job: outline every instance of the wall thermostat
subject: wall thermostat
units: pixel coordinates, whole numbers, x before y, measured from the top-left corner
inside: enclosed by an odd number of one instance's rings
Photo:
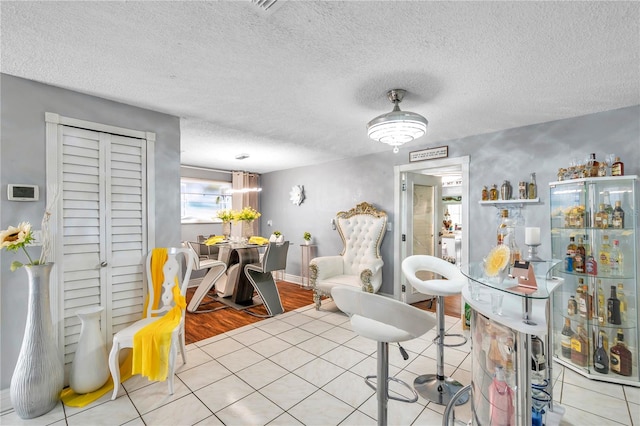
[[[8,196],[8,200],[17,201],[38,201],[39,197],[39,188],[37,185],[15,184],[8,184],[8,188],[7,192]]]

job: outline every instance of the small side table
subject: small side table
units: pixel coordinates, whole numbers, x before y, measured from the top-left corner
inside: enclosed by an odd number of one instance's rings
[[[301,244],[302,257],[301,266],[301,287],[306,288],[310,287],[309,264],[312,259],[316,257],[316,245],[310,244]]]

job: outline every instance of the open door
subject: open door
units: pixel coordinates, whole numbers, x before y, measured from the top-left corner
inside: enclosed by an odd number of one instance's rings
[[[439,231],[443,220],[442,191],[441,178],[412,172],[404,172],[401,176],[402,192],[401,196],[402,210],[402,233],[401,260],[412,255],[422,254],[440,257],[440,242]],[[402,284],[406,290],[406,303],[413,303],[430,298],[430,297],[414,290],[402,275]],[[434,274],[425,272],[420,278],[424,280],[437,278]]]

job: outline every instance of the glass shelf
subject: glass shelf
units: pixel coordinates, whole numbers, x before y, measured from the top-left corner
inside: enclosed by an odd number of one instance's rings
[[[484,271],[484,262],[474,262],[469,264],[468,272],[465,272],[465,268],[461,268],[463,274],[473,281],[489,288],[510,294],[525,298],[538,299],[548,299],[554,288],[562,281],[553,275],[552,270],[559,264],[563,264],[559,259],[539,262],[529,262],[533,267],[537,285],[537,289],[533,290],[518,285],[518,280],[514,277],[507,276],[503,280],[499,277],[487,277]]]
[[[503,205],[514,205],[521,204],[519,205],[530,204],[535,204],[540,202],[539,197],[534,199],[523,199],[501,200],[492,200],[484,201],[480,200],[479,203],[481,205],[491,205],[496,206]]]

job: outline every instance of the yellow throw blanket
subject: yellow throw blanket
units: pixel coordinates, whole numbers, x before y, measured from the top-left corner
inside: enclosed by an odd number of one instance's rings
[[[249,244],[254,244],[261,245],[268,244],[269,242],[269,240],[263,237],[257,236],[252,236],[248,241]]]
[[[134,335],[133,348],[132,374],[140,374],[154,381],[162,381],[166,380],[168,373],[171,338],[172,333],[179,325],[182,317],[182,313],[186,306],[185,298],[181,295],[178,280],[176,276],[175,284],[172,289],[175,306],[163,316],[140,330]],[[163,267],[168,257],[166,248],[155,248],[152,253],[151,266],[152,281],[155,295],[152,307],[155,310],[158,306],[162,291],[162,285],[164,280]],[[146,300],[145,309],[150,300]]]
[[[223,236],[213,236],[204,241],[204,244],[208,246],[214,245],[225,241],[225,237]]]

